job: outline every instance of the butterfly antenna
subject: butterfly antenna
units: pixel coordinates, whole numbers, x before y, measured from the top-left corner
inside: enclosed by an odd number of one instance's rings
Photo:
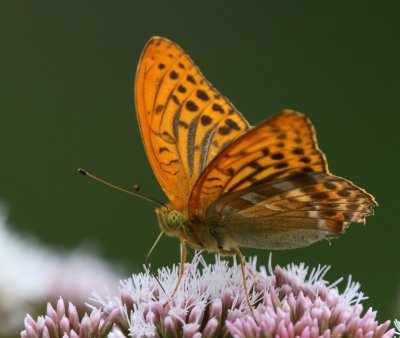
[[[79,168],[77,173],[83,174],[81,175],[87,176],[94,180],[104,184],[110,187],[115,189],[126,193],[143,199],[148,201],[159,206],[160,206],[168,208],[165,204],[151,197],[141,193],[135,192],[130,191],[117,186],[111,183],[99,178],[94,175],[83,169]]]
[[[160,240],[164,233],[162,230],[161,232],[158,236],[148,253],[145,260],[145,265],[148,270],[153,277],[157,282],[165,294],[166,294],[166,292],[160,281],[159,281],[157,277],[154,273],[151,268],[151,264],[149,260],[149,258],[154,249]]]

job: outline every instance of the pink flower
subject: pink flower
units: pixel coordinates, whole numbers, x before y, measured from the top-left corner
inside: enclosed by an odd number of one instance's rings
[[[304,264],[290,265],[284,268],[278,266],[273,270],[271,266],[257,268],[255,258],[247,264],[256,273],[256,277],[248,276],[248,284],[254,311],[254,318],[246,303],[240,268],[236,262],[231,266],[217,255],[215,263],[208,265],[198,253],[191,263],[185,266],[186,271],[180,287],[173,300],[169,299],[178,277],[178,266],[160,269],[158,278],[165,291],[147,271],[120,282],[120,295],[103,297],[96,293],[92,298],[91,315],[85,315],[80,322],[73,307],[69,305],[68,314],[61,299],[55,310],[49,305],[46,317],[40,317],[36,322],[28,315],[25,320],[25,329],[21,336],[25,338],[42,337],[154,337],[276,337],[286,338],[295,337],[307,338],[318,337],[391,338],[395,332],[394,328],[389,330],[390,321],[380,324],[375,320],[376,312],[371,309],[364,312],[360,302],[365,298],[358,283],[351,282],[350,277],[344,292],[339,292],[337,285],[340,281],[330,284],[323,279],[329,267],[319,267],[310,271]]]
[[[56,299],[61,294],[68,298],[78,306],[82,306],[94,289],[106,287],[117,291],[118,275],[118,269],[103,261],[83,248],[75,250],[69,253],[54,249],[39,242],[34,238],[16,232],[8,225],[5,212],[0,203],[0,265],[1,269],[0,276],[0,336],[12,336],[20,328],[22,316],[28,312],[33,311],[43,305],[50,299]]]
[[[53,308],[50,303],[47,306],[46,316],[39,316],[36,322],[30,315],[27,315],[24,322],[26,330],[21,333],[21,337],[69,337],[73,338],[84,337],[103,337],[117,325],[120,318],[120,313],[118,309],[113,310],[107,315],[99,309],[93,309],[90,315],[85,314],[81,321],[75,306],[70,302],[67,310],[63,299],[60,298],[57,303],[56,309]]]

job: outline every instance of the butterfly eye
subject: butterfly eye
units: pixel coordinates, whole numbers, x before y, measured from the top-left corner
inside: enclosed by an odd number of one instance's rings
[[[178,228],[181,224],[182,222],[181,217],[181,213],[175,210],[172,211],[167,214],[167,223],[169,227],[174,229]]]

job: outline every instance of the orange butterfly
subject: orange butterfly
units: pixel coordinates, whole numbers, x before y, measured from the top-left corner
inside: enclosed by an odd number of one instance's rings
[[[372,196],[346,179],[332,175],[329,171],[325,157],[318,147],[313,126],[307,118],[298,112],[287,110],[253,128],[230,102],[209,83],[187,54],[176,44],[164,38],[152,37],[145,47],[138,67],[135,88],[136,109],[143,141],[153,170],[169,201],[166,207],[157,208],[156,212],[162,231],[166,234],[180,239],[185,253],[185,242],[195,248],[225,254],[240,254],[239,247],[271,249],[284,249],[304,247],[318,240],[336,238],[345,231],[351,222],[364,223],[365,217],[373,214],[373,206],[377,205]]]
[[[286,110],[255,127],[251,126],[232,104],[209,83],[187,54],[176,44],[164,38],[152,37],[145,47],[138,67],[135,88],[136,109],[143,141],[152,169],[169,200],[168,205],[155,209],[160,227],[165,234],[180,239],[182,246],[181,279],[186,255],[186,243],[197,249],[240,257],[247,300],[251,309],[245,278],[243,259],[239,248],[285,249],[305,247],[319,240],[336,238],[345,231],[351,222],[364,223],[365,217],[373,214],[373,206],[377,205],[372,196],[346,179],[332,175],[329,171],[325,157],[318,147],[313,126],[307,118],[298,112]]]

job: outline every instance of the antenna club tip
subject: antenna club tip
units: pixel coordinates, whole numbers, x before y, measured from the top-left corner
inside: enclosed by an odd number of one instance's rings
[[[78,173],[79,173],[83,175],[87,175],[87,171],[83,170],[85,169],[79,168],[77,169]]]

